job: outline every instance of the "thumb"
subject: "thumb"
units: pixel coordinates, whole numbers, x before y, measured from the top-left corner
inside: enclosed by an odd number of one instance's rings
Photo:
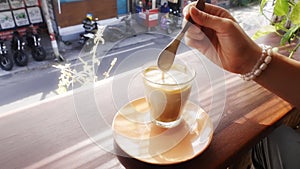
[[[223,18],[206,13],[199,10],[195,7],[193,5],[190,9],[190,16],[192,19],[197,25],[212,29],[216,31],[216,32],[220,32],[225,31],[224,28],[225,24],[227,24],[231,21],[229,19],[225,18]]]

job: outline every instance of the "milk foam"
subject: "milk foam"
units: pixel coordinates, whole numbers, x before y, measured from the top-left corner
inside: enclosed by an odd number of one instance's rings
[[[155,66],[151,67],[150,67],[144,71],[144,75],[147,80],[153,82],[151,83],[170,85],[182,84],[192,79],[192,77],[191,73],[186,70],[183,72],[182,70],[174,68],[175,69],[171,69],[167,72],[165,72],[161,71],[158,67],[153,67]]]

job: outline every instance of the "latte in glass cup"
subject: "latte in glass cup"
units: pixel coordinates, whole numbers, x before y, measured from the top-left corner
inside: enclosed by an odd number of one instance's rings
[[[156,125],[166,128],[171,128],[176,126],[181,123],[182,118],[182,114],[185,104],[189,97],[191,91],[193,79],[195,78],[195,71],[192,70],[183,65],[174,64],[168,72],[164,72],[160,70],[157,66],[150,66],[144,69],[142,74],[143,76],[145,91],[145,96],[147,101],[149,105],[150,113],[152,120]]]

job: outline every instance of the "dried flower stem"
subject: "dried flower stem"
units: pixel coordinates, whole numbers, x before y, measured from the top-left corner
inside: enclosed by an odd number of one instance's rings
[[[104,45],[105,41],[103,38],[103,32],[105,28],[104,26],[102,29],[100,27],[95,34],[94,43],[94,45],[90,53],[92,57],[91,60],[92,60],[91,64],[86,61],[84,61],[82,57],[79,56],[78,58],[82,65],[83,70],[78,72],[74,69],[71,69],[71,64],[59,65],[52,66],[61,70],[61,74],[59,78],[58,89],[55,91],[59,94],[66,92],[67,90],[71,85],[71,84],[78,83],[82,86],[85,85],[93,83],[98,80],[95,71],[95,67],[100,65],[100,60],[96,57],[96,53],[98,45],[99,45],[100,41],[101,41]],[[117,60],[114,59],[109,70],[106,72],[108,72],[106,77],[109,76],[109,73]]]

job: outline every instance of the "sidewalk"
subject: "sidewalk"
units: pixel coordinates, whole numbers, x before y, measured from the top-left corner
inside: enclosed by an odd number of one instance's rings
[[[252,36],[256,30],[257,30],[263,25],[268,24],[264,18],[259,12],[259,5],[252,5],[254,6],[234,8],[229,9],[229,10],[249,36]],[[11,71],[0,70],[0,77],[7,76],[22,72],[38,70],[39,69],[45,69],[50,67],[55,64],[58,64],[54,60],[51,43],[48,35],[44,35],[42,38],[42,44],[44,48],[45,48],[47,52],[47,56],[46,60],[39,62],[33,60],[31,56],[30,51],[26,51],[29,57],[29,61],[27,66],[23,67],[19,67],[15,65]],[[128,40],[126,45],[130,45],[130,43],[135,44],[138,42],[148,41],[154,38],[153,33],[166,34],[165,31],[160,29],[158,25],[155,30],[148,32],[147,28],[140,24],[136,23],[135,19],[132,19],[132,24],[137,34],[143,34],[143,36],[135,36],[132,40]],[[71,45],[67,45],[62,42],[58,42],[60,53],[65,59],[65,63],[73,61],[77,59],[82,47],[78,42],[77,38],[76,40],[71,41]],[[105,52],[109,51],[113,47],[119,48],[118,43],[106,42],[104,45],[100,44],[102,49],[101,50]],[[178,33],[179,29],[178,29],[168,36],[174,37]],[[120,21],[114,19],[118,22]],[[110,24],[115,24],[114,22]]]

